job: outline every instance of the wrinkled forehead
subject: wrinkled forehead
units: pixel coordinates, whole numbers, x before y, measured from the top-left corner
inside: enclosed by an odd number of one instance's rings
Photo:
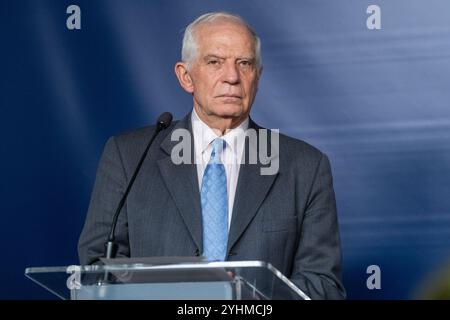
[[[212,22],[206,22],[197,26],[194,33],[196,43],[200,52],[205,53],[205,51],[217,50],[221,51],[225,50],[248,55],[255,56],[255,38],[246,26],[241,23],[232,21],[214,21]]]

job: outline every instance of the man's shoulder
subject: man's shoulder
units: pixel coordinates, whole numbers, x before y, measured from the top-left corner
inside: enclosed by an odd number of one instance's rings
[[[119,144],[133,144],[135,143],[140,144],[141,141],[146,141],[147,143],[155,132],[156,128],[156,124],[142,127],[130,129],[122,132],[111,137],[113,139]],[[166,136],[171,130],[170,130],[179,120],[173,121],[169,128],[159,133],[159,138]]]
[[[303,140],[282,133],[278,131],[279,143],[278,147],[280,158],[289,161],[305,161],[305,160],[314,162],[319,161],[324,155],[324,153],[316,147],[309,143]],[[258,125],[258,124],[252,123],[252,128],[259,130],[268,130],[273,132],[273,129],[269,129]]]
[[[288,168],[298,168],[303,174],[307,172],[311,173],[316,172],[317,168],[324,162],[327,167],[329,164],[329,160],[327,155],[316,147],[309,143],[300,139],[288,136],[289,135],[279,134],[279,148],[280,170],[285,170]]]
[[[288,149],[291,153],[299,154],[308,155],[312,157],[321,157],[323,154],[321,150],[309,143],[301,139],[296,138],[280,133],[279,136],[280,144],[280,148]]]
[[[297,156],[308,157],[319,159],[323,156],[323,152],[316,147],[309,143],[301,139],[293,137],[283,133],[278,130],[279,134],[279,149],[281,154],[285,153],[295,157]],[[252,125],[253,128],[259,130],[269,130],[273,132],[273,129],[269,129],[261,126],[253,122]]]

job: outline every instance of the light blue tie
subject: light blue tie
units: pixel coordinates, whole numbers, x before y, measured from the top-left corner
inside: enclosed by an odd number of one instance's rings
[[[209,161],[204,172],[202,183],[201,192],[202,219],[203,225],[203,256],[212,261],[216,260],[225,261],[228,237],[228,208],[227,185],[227,179],[224,166],[220,159],[220,156],[226,144],[224,140],[216,138],[213,142],[213,150]]]

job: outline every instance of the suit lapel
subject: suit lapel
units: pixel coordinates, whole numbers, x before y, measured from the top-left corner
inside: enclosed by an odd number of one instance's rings
[[[170,156],[174,146],[180,142],[171,140],[171,132],[164,139],[161,145],[162,150],[166,153],[166,156],[160,159],[157,163],[163,179],[190,233],[200,252],[203,250],[202,231],[202,221],[200,201],[200,194],[198,185],[197,170],[194,160],[194,153],[193,138],[191,142],[191,164],[184,164],[178,165],[174,164]],[[250,164],[246,162],[241,164],[233,209],[232,219],[228,239],[228,253],[241,236],[251,222],[260,206],[266,197],[277,175],[261,175],[261,169],[263,166],[258,160],[256,164]],[[178,129],[185,129],[189,131],[192,138],[192,128],[190,120],[191,114],[189,113],[186,117],[175,125],[172,131]],[[258,146],[249,142],[245,148],[247,148],[245,153],[252,152],[258,152]],[[259,135],[258,131],[260,128],[250,118],[249,128],[256,130],[258,139]],[[270,150],[270,141],[267,149]],[[278,154],[270,156],[278,156]]]
[[[158,166],[164,181],[190,233],[200,252],[202,251],[202,226],[201,219],[200,196],[199,192],[196,166],[192,158],[191,164],[182,164],[178,165],[174,164],[170,156],[173,147],[180,142],[171,140],[171,133],[169,133],[161,143],[161,147],[168,156],[158,160]],[[192,138],[192,130],[190,122],[190,112],[185,118],[176,124],[173,130],[180,129],[187,129],[190,133]],[[193,142],[193,138],[191,141],[191,155],[194,155]]]
[[[241,236],[252,220],[263,201],[266,197],[270,189],[278,174],[270,175],[261,175],[261,169],[263,166],[259,160],[254,164],[250,164],[246,161],[241,164],[233,209],[232,218],[228,240],[228,253]],[[253,143],[246,143],[245,155],[249,152],[258,152],[258,146]],[[256,130],[258,139],[259,139],[259,128],[250,118],[249,129]],[[269,139],[268,150],[270,150],[270,141]],[[280,155],[277,154],[270,157],[277,157]]]

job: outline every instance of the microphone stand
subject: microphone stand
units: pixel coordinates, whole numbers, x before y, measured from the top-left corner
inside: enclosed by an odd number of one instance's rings
[[[110,231],[107,242],[105,244],[105,253],[104,257],[107,259],[111,259],[115,258],[118,249],[118,245],[115,241],[115,231],[119,215],[125,203],[129,193],[140,170],[142,165],[153,142],[159,133],[163,130],[170,126],[172,120],[172,116],[169,112],[165,112],[159,116],[156,126],[156,128],[141,157],[124,193],[120,201],[114,214]],[[106,270],[103,276],[103,280],[98,284],[106,283],[110,283],[111,281],[109,272]]]

